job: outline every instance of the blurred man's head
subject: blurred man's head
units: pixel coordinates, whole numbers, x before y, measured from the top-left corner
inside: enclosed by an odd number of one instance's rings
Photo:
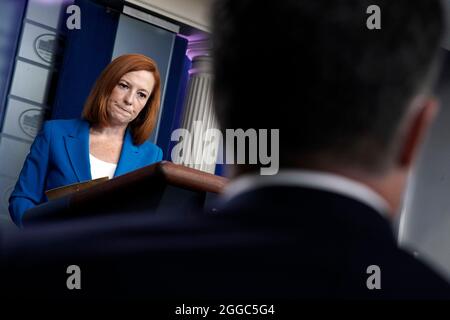
[[[404,178],[419,144],[436,108],[436,104],[430,97],[431,86],[436,74],[438,49],[443,30],[443,20],[440,0],[421,0],[417,1],[395,0],[366,1],[362,0],[325,1],[281,0],[277,1],[253,0],[220,0],[215,3],[213,15],[213,32],[216,112],[222,128],[280,128],[280,167],[298,166],[327,169],[382,178],[398,185]],[[369,30],[366,24],[371,15],[366,12],[369,5],[377,5],[381,10],[381,29]]]

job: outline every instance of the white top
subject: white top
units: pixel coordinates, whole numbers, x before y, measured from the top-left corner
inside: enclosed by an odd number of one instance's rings
[[[340,175],[318,171],[308,170],[281,170],[275,175],[244,175],[234,180],[227,185],[223,193],[223,199],[227,201],[239,194],[265,186],[298,186],[305,187],[327,191],[346,196],[359,201],[371,207],[381,214],[385,214],[390,211],[386,200],[370,188],[363,184]]]
[[[91,154],[89,154],[90,162],[91,175],[92,179],[95,179],[107,176],[111,179],[114,175],[117,165],[118,164],[103,161],[95,157]]]

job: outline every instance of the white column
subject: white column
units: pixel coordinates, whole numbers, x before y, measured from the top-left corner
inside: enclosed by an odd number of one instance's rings
[[[213,155],[215,154],[214,159],[217,159],[217,153],[219,145],[218,139],[211,140],[212,136],[206,130],[218,128],[217,122],[213,108],[212,79],[213,81],[212,68],[212,59],[209,55],[209,43],[204,41],[189,42],[187,54],[192,60],[192,66],[189,71],[190,77],[188,82],[188,86],[182,122],[182,127],[190,132],[192,141],[184,141],[183,150],[187,148],[191,147],[191,154],[190,159],[183,155],[181,163],[189,167],[210,173],[214,173],[216,162],[208,164],[205,160],[204,156],[208,152]]]

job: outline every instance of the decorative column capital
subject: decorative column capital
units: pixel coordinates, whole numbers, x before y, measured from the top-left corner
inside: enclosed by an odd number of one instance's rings
[[[194,61],[195,58],[200,56],[207,57],[211,56],[212,46],[212,42],[208,39],[195,39],[189,41],[187,49],[186,54],[191,61]]]
[[[200,75],[203,76],[208,76],[212,75],[212,58],[209,56],[195,56],[192,61],[192,65],[188,72],[190,76]]]

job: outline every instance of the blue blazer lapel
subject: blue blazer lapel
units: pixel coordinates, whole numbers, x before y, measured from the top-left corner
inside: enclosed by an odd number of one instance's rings
[[[114,176],[115,177],[120,175],[131,171],[135,169],[138,163],[136,160],[140,153],[140,149],[138,146],[134,145],[131,133],[129,128],[127,128],[124,139],[120,157]]]
[[[89,155],[89,123],[81,119],[78,127],[71,133],[64,137],[65,145],[71,165],[79,181],[82,182],[87,180],[91,180],[90,166]]]

